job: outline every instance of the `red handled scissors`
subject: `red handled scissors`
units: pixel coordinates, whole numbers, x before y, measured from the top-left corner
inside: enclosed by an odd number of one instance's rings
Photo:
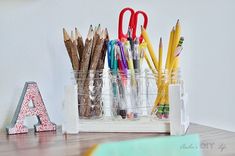
[[[123,39],[127,39],[128,37],[128,33],[124,34],[123,33],[122,24],[123,26],[123,18],[124,14],[128,11],[131,13],[129,23],[129,27],[132,31],[132,36],[131,36],[133,40],[136,38],[136,32],[138,19],[138,15],[141,14],[143,16],[144,20],[143,27],[146,29],[148,21],[148,18],[146,13],[142,11],[138,11],[136,12],[131,8],[125,8],[120,12],[119,17],[118,33],[118,37],[120,41]],[[140,43],[141,43],[143,39],[142,35],[140,35],[139,38]]]

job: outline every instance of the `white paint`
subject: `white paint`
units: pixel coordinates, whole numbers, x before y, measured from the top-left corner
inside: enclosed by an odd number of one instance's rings
[[[35,81],[37,82],[50,116],[51,120],[57,124],[61,124],[62,119],[61,115],[62,109],[63,89],[65,85],[71,83],[71,66],[63,43],[62,34],[62,26],[72,30],[76,25],[85,37],[89,24],[100,24],[109,28],[111,38],[117,37],[117,30],[118,14],[121,9],[127,6],[131,6],[135,9],[141,9],[147,11],[149,18],[149,24],[148,31],[155,48],[160,36],[163,36],[164,48],[165,50],[168,37],[169,31],[178,18],[180,18],[185,39],[184,49],[181,58],[186,90],[189,94],[189,112],[191,121],[202,124],[229,130],[235,131],[234,104],[234,92],[235,84],[234,82],[235,76],[233,68],[235,64],[233,61],[235,49],[233,45],[235,33],[235,23],[234,19],[235,11],[235,1],[229,0],[209,0],[205,1],[201,0],[194,1],[182,0],[175,1],[167,0],[162,1],[148,0],[139,1],[133,0],[104,0],[96,1],[88,0],[84,1],[80,0],[0,0],[0,69],[1,73],[0,82],[0,127],[3,128],[9,123],[18,102],[25,81]]]

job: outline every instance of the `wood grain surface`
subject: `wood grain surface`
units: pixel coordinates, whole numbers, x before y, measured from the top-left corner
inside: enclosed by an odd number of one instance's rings
[[[6,133],[0,133],[0,156],[16,156],[14,155],[23,156],[78,156],[94,144],[112,141],[115,141],[131,139],[147,137],[157,137],[166,135],[170,135],[168,134],[144,133],[81,133],[77,135],[68,135],[66,136],[62,134],[60,129],[56,132],[46,132],[34,134],[31,130],[28,134],[15,135],[7,136]],[[200,134],[201,140],[201,148],[203,152],[204,156],[235,156],[235,133],[217,129],[195,124],[191,124],[187,133],[188,134],[192,134],[196,133]]]

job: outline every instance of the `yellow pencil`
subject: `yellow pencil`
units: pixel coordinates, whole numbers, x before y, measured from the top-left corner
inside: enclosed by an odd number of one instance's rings
[[[162,42],[162,38],[160,38],[159,47],[159,57],[158,72],[158,85],[160,86],[161,85],[162,77],[162,57],[163,49]]]
[[[169,69],[170,63],[170,61],[171,57],[170,59],[171,55],[171,52],[173,39],[174,35],[173,37],[174,33],[174,27],[173,27],[170,33],[169,43],[168,44],[168,48],[167,57],[165,65],[165,69]]]
[[[180,37],[179,43],[178,44],[175,50],[174,55],[174,61],[173,59],[172,63],[169,68],[169,73],[173,72],[173,68],[177,62],[176,63],[177,59],[178,57],[179,59],[179,56],[183,48],[182,46],[184,39],[184,37]]]
[[[172,61],[173,59],[174,61],[174,45],[175,31],[175,27],[173,27],[172,32],[172,40],[170,52],[169,64],[168,69],[169,70],[170,65],[171,67]]]
[[[144,56],[147,63],[150,69],[154,75],[156,75],[156,71],[152,65],[148,56],[145,52],[144,55]]]
[[[176,69],[179,67],[179,57],[175,57],[175,54],[174,53],[176,49],[180,39],[180,34],[181,32],[180,23],[178,19],[175,27],[175,29],[174,42],[173,49],[173,53],[172,54],[174,55],[170,55],[173,57],[171,58],[176,58],[175,63],[173,68]],[[171,64],[172,64],[174,59],[171,59]]]
[[[152,114],[156,111],[155,110],[159,104],[161,100],[164,95],[162,94],[165,88],[165,85],[161,84],[160,87],[158,84],[158,91],[157,96],[155,100],[154,105],[151,112]]]
[[[143,60],[145,56],[144,57],[147,45],[146,42],[142,42],[139,46],[139,48],[138,46],[139,50],[140,54],[139,52],[140,60],[140,65],[144,64],[143,63]]]
[[[158,61],[156,56],[155,55],[154,50],[149,38],[147,33],[145,29],[141,26],[141,33],[144,39],[147,44],[147,47],[150,54],[152,60],[154,64],[156,70],[158,70]]]

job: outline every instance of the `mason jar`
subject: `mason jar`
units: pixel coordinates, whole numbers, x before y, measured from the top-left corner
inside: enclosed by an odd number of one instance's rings
[[[146,107],[143,103],[143,79],[144,79],[143,75],[140,71],[134,70],[120,71],[116,71],[110,70],[109,73],[110,98],[110,104],[112,117],[117,118],[135,120],[133,119],[137,119],[142,116],[143,116],[143,113]]]
[[[87,72],[81,71],[74,71],[73,73],[75,82],[77,85],[78,91],[77,89],[78,101],[79,118],[95,119],[103,117],[104,113],[104,108],[103,110],[104,103],[103,98],[104,100],[104,93],[103,95],[104,90],[103,88],[105,85],[105,80],[104,82],[105,76],[105,71],[101,70],[91,70]]]
[[[180,73],[180,69],[174,70],[173,69],[170,73],[168,70],[162,70],[160,74],[158,70],[153,71],[147,70],[146,68],[145,73],[146,97],[147,109],[147,111],[149,116],[155,117],[159,119],[168,119],[169,117],[169,110],[170,112],[169,103],[169,97],[168,93],[169,89],[169,85],[172,84],[181,83]]]

